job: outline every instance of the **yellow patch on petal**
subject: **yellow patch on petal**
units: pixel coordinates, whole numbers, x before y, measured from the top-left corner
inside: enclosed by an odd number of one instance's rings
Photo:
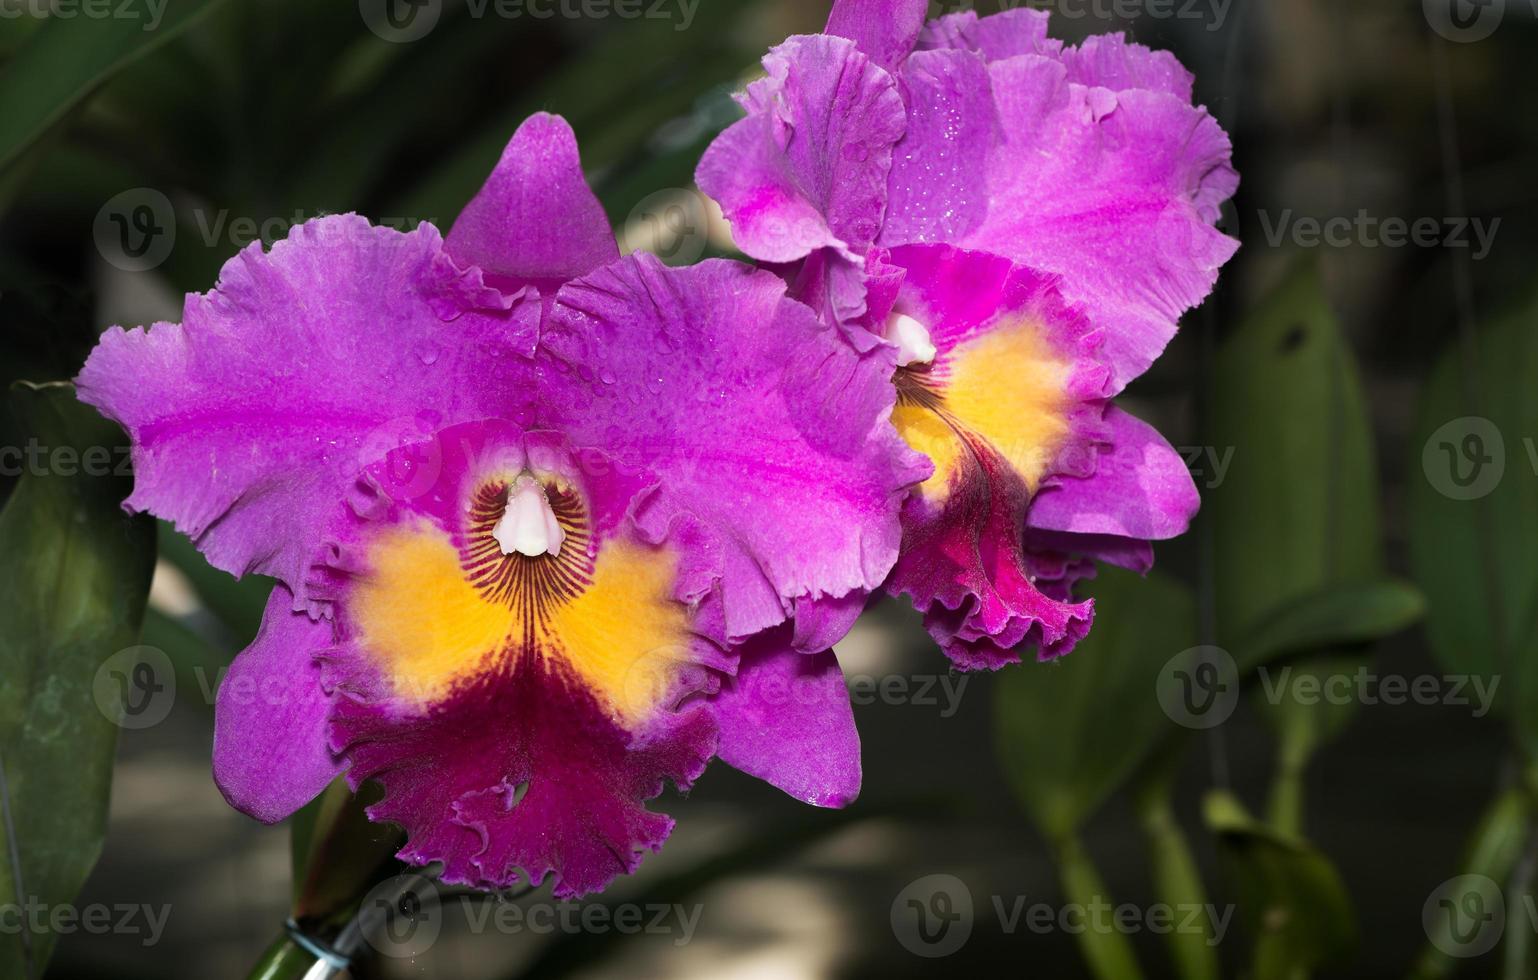
[[[931,405],[901,398],[893,411],[892,420],[899,433],[910,447],[928,457],[934,465],[934,472],[919,488],[931,500],[943,500],[947,495],[952,476],[957,470],[958,459],[969,451],[961,441],[955,429]]]
[[[963,438],[982,440],[1013,466],[1033,493],[1050,468],[1054,457],[1069,432],[1067,387],[1072,366],[1052,349],[1039,322],[1019,317],[957,346],[937,361],[931,373],[916,373],[893,415],[894,424],[912,448],[931,457],[936,473],[920,487],[928,499],[945,499],[960,465],[971,452]]]
[[[675,564],[667,553],[626,542],[609,542],[599,553],[590,587],[551,613],[551,630],[572,667],[596,693],[628,722],[647,716],[666,692],[666,682],[686,660],[691,636],[685,606],[671,598]]]
[[[658,658],[674,666],[688,648],[690,634],[685,607],[671,598],[674,564],[665,552],[622,541],[606,542],[593,565],[591,579],[576,595],[542,603],[496,601],[470,581],[450,537],[426,522],[416,527],[384,530],[368,548],[369,573],[357,584],[348,606],[362,645],[385,669],[399,693],[423,704],[442,700],[457,686],[507,664],[513,656],[538,656],[550,667],[560,662],[628,727],[646,718],[663,692],[657,684],[636,682],[657,670]],[[514,554],[507,561],[541,562],[555,559]]]

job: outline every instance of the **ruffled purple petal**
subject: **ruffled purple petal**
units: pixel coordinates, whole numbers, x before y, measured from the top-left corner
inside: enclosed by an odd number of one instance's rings
[[[1004,139],[991,155],[987,170],[989,216],[959,244],[1003,254],[1020,263],[1062,275],[1064,295],[1106,333],[1103,354],[1117,390],[1145,370],[1173,336],[1179,316],[1205,298],[1237,244],[1213,228],[1218,206],[1237,186],[1237,176],[1229,164],[1230,141],[1209,114],[1164,91],[1136,89],[1119,92],[1073,83],[1063,62],[1040,56],[1021,56],[989,65]]]
[[[892,353],[882,346],[861,355],[803,306],[784,298],[785,285],[778,277],[731,262],[709,261],[688,269],[669,269],[648,256],[633,256],[563,288],[540,354],[547,424],[582,444],[600,445],[625,465],[656,473],[659,485],[634,508],[635,523],[646,540],[670,543],[681,552],[677,598],[699,607],[717,640],[728,642],[782,623],[796,599],[844,596],[879,586],[894,561],[900,536],[897,514],[906,489],[923,476],[926,467],[902,445],[890,423]]]
[[[894,80],[847,39],[819,35],[794,37],[770,51],[763,61],[768,75],[750,85],[742,99],[749,116],[724,132],[704,153],[695,176],[700,188],[718,202],[732,226],[734,241],[748,255],[766,262],[791,262],[823,247],[838,249],[852,259],[873,242],[881,227],[893,147],[904,132],[904,108]]]
[[[962,670],[995,669],[1021,661],[1021,648],[1035,647],[1041,660],[1067,654],[1090,631],[1094,601],[1072,602],[1064,588],[1055,595],[1038,587],[1039,574],[1032,554],[1023,549],[1024,513],[1030,496],[1019,477],[1001,458],[985,449],[978,454],[975,467],[953,484],[943,507],[935,512],[919,496],[911,500],[905,514],[906,533],[903,551],[888,587],[894,594],[907,595],[924,615],[924,625],[948,657]]]
[[[576,139],[568,123],[561,117],[539,112],[529,117],[516,131],[483,187],[462,211],[445,239],[444,250],[462,265],[474,265],[486,270],[498,284],[510,289],[531,285],[550,296],[562,283],[618,258],[619,252],[606,215],[583,175]]]
[[[182,323],[106,332],[77,379],[80,398],[122,424],[132,438],[136,487],[124,506],[170,520],[193,539],[212,565],[238,575],[253,572],[275,576],[297,592],[319,531],[364,462],[453,421],[495,415],[522,376],[517,364],[533,342],[495,291],[480,284],[478,270],[462,271],[443,253],[438,232],[427,224],[405,234],[345,214],[306,222],[266,253],[255,243],[225,265],[215,291],[188,296]],[[465,309],[476,302],[492,309]]]
[[[1038,554],[1078,555],[1093,561],[1100,561],[1144,574],[1153,567],[1154,557],[1150,541],[1099,535],[1084,535],[1036,529],[1027,525],[1025,538],[1027,551]]]
[[[1047,11],[1021,7],[981,18],[973,11],[963,11],[941,17],[927,24],[917,44],[918,49],[955,49],[978,52],[991,62],[1025,54],[1055,54],[1061,50],[1062,42],[1047,37],[1050,16]]]
[[[927,0],[835,0],[824,33],[854,40],[862,52],[880,67],[892,71],[909,55],[923,27],[928,5]]]
[[[1070,81],[1081,85],[1107,88],[1117,92],[1138,89],[1164,92],[1186,103],[1192,102],[1194,78],[1171,52],[1151,49],[1128,41],[1121,34],[1106,34],[1088,37],[1080,45],[1063,49],[1061,56]]]
[[[1087,477],[1064,477],[1049,481],[1035,497],[1028,515],[1031,527],[1047,530],[1145,540],[1164,540],[1185,533],[1200,504],[1199,495],[1183,458],[1153,427],[1112,405],[1106,410],[1105,423],[1110,429],[1109,440],[1098,446],[1094,475]]]
[[[346,766],[346,761],[329,750],[328,721],[331,701],[322,688],[314,655],[332,645],[332,623],[292,610],[293,596],[280,584],[272,590],[256,640],[236,658],[219,684],[215,712],[213,770],[215,782],[230,805],[264,822],[277,823],[318,795]]]
[[[878,244],[888,248],[916,242],[942,242],[995,253],[1063,277],[1063,293],[1106,333],[1101,353],[1111,372],[1113,394],[1144,371],[1173,336],[1180,316],[1203,300],[1238,244],[1214,229],[1221,205],[1237,187],[1228,138],[1205,110],[1191,105],[1192,77],[1173,57],[1108,34],[1069,48],[1048,37],[1045,12],[1019,9],[982,19],[967,11],[926,24],[911,55],[872,63],[858,52],[846,56],[813,38],[795,38],[770,55],[771,75],[744,99],[751,118],[709,150],[700,183],[736,224],[774,215],[778,226],[814,229],[816,234],[782,235],[773,243],[752,227],[740,242],[752,257],[785,264],[819,249],[843,249],[838,259],[809,260],[791,278],[794,297],[806,301],[831,321],[881,330],[867,313],[858,258],[867,252],[860,236],[846,234],[849,208],[836,209],[818,194],[795,193],[807,174],[828,175],[851,138],[865,136],[878,116],[848,99],[832,95],[836,78],[896,75],[907,115],[888,178]],[[908,34],[902,15],[883,26],[864,2],[835,9],[837,26],[870,50],[903,50]],[[803,141],[796,155],[763,146],[771,132],[778,146]],[[772,109],[785,124],[771,127],[765,119]],[[849,182],[864,197],[865,183]]]
[[[861,772],[858,738],[848,692],[838,662],[831,650],[813,654],[799,653],[786,644],[783,631],[772,631],[743,645],[736,676],[726,681],[710,701],[720,729],[719,756],[731,766],[774,785],[803,802],[826,807],[844,807],[859,794]]]
[[[976,52],[991,62],[1023,55],[1043,55],[1060,60],[1067,69],[1069,80],[1078,84],[1108,88],[1112,90],[1145,89],[1167,92],[1187,102],[1191,101],[1193,78],[1170,52],[1152,50],[1130,42],[1121,34],[1091,35],[1076,47],[1047,36],[1050,17],[1046,11],[1017,9],[981,18],[971,11],[948,15],[928,24],[917,45],[921,49],[956,49]]]

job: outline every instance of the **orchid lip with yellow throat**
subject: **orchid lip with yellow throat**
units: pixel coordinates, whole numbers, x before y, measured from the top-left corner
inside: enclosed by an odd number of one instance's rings
[[[1073,602],[1063,586],[1064,558],[1037,555],[1026,548],[1027,516],[1037,495],[1061,480],[1089,473],[1102,434],[1107,372],[1092,356],[1099,339],[1084,318],[1063,303],[1053,280],[996,256],[938,244],[891,249],[890,260],[904,275],[889,316],[888,339],[929,340],[935,356],[899,365],[893,377],[898,396],[892,422],[909,445],[929,458],[935,469],[904,508],[904,550],[887,588],[910,597],[949,656],[964,669],[995,668],[1019,660],[1018,648],[1034,643],[1046,655],[1057,655],[1087,632],[1091,605]]]
[[[978,453],[993,453],[1003,458],[1033,492],[1050,473],[1057,450],[1071,437],[1069,384],[1074,370],[1071,360],[1052,348],[1045,324],[1030,315],[1005,313],[992,328],[939,351],[921,321],[906,313],[892,313],[888,337],[899,337],[899,367],[894,379],[900,396],[892,419],[909,446],[929,457],[936,470],[920,487],[926,499],[939,503],[948,496],[955,482],[975,472]]]
[[[657,671],[676,673],[687,667],[687,652],[703,643],[690,630],[687,607],[673,598],[674,564],[672,554],[609,528],[596,531],[592,499],[575,479],[563,474],[502,467],[477,473],[474,459],[449,458],[444,449],[453,440],[440,438],[434,451],[443,463],[439,481],[454,488],[394,502],[387,519],[372,521],[361,534],[362,567],[349,588],[346,623],[361,650],[401,700],[425,709],[465,689],[510,674],[520,659],[585,690],[615,722],[630,730],[642,726],[667,699],[672,684],[657,681]]]

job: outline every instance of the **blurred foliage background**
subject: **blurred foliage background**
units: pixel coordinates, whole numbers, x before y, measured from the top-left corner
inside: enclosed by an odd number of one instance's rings
[[[1243,183],[1223,222],[1244,248],[1128,404],[1186,450],[1206,505],[1192,533],[1162,547],[1151,578],[1102,573],[1096,632],[1067,662],[955,677],[905,609],[878,606],[840,648],[864,741],[865,794],[846,812],[812,811],[718,764],[689,799],[662,802],[680,821],[669,847],[601,900],[699,907],[692,936],[478,932],[451,913],[432,948],[359,966],[360,977],[919,975],[937,969],[1050,977],[1538,976],[1533,760],[1538,740],[1538,406],[1533,283],[1538,117],[1527,103],[1538,24],[1527,0],[1286,0],[1059,0],[1053,33],[1068,38],[1118,29],[1175,54],[1197,74],[1196,92],[1232,135]],[[238,248],[321,214],[356,210],[382,223],[449,225],[524,116],[539,109],[566,115],[621,242],[680,262],[731,251],[729,237],[692,190],[691,170],[768,44],[822,26],[823,0],[646,1],[660,16],[504,16],[482,3],[428,0],[432,28],[408,40],[373,0],[171,0],[128,17],[39,16],[41,4],[0,0],[0,367],[5,383],[67,381],[103,327],[178,319],[182,293],[207,289]],[[0,904],[39,894],[54,904],[169,907],[163,934],[0,936],[0,975],[22,976],[50,958],[50,977],[243,976],[291,913],[336,927],[380,870],[389,837],[357,830],[355,806],[335,792],[283,828],[263,828],[227,809],[207,775],[212,690],[221,668],[253,636],[268,586],[210,571],[184,539],[117,511],[127,478],[9,465],[0,476],[0,794],[9,846],[0,857]],[[11,386],[0,445],[116,449],[117,436],[58,387]],[[1150,908],[1212,905],[1225,926],[1178,930],[1030,928],[1012,909],[1103,902]],[[970,935],[944,960],[918,956],[905,902],[936,873],[960,880],[971,900]],[[113,723],[100,683],[114,657],[131,683],[141,642],[166,666],[153,723]],[[1363,222],[1433,220],[1438,242],[1388,247]],[[1336,243],[1308,234],[1308,219],[1348,221]],[[1426,698],[1391,696],[1426,677]]]

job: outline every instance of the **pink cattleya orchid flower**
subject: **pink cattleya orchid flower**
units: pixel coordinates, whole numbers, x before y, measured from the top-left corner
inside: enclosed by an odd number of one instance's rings
[[[719,203],[743,252],[780,272],[791,291],[863,349],[881,344],[897,350],[898,426],[910,445],[928,455],[937,469],[904,508],[904,550],[888,589],[911,597],[934,636],[959,667],[990,668],[1017,661],[1027,645],[1047,658],[1067,652],[1090,629],[1092,603],[1073,601],[1072,587],[1099,559],[1145,571],[1153,561],[1150,542],[1183,533],[1198,505],[1197,492],[1178,454],[1150,427],[1111,403],[1155,359],[1175,333],[1179,317],[1205,297],[1238,244],[1215,229],[1219,207],[1237,188],[1228,138],[1206,110],[1192,105],[1192,78],[1172,56],[1104,35],[1072,47],[1047,37],[1047,13],[1022,9],[982,18],[968,11],[925,22],[925,0],[836,0],[825,34],[792,37],[764,57],[765,74],[739,98],[748,114],[714,141],[696,171],[699,186]]]

